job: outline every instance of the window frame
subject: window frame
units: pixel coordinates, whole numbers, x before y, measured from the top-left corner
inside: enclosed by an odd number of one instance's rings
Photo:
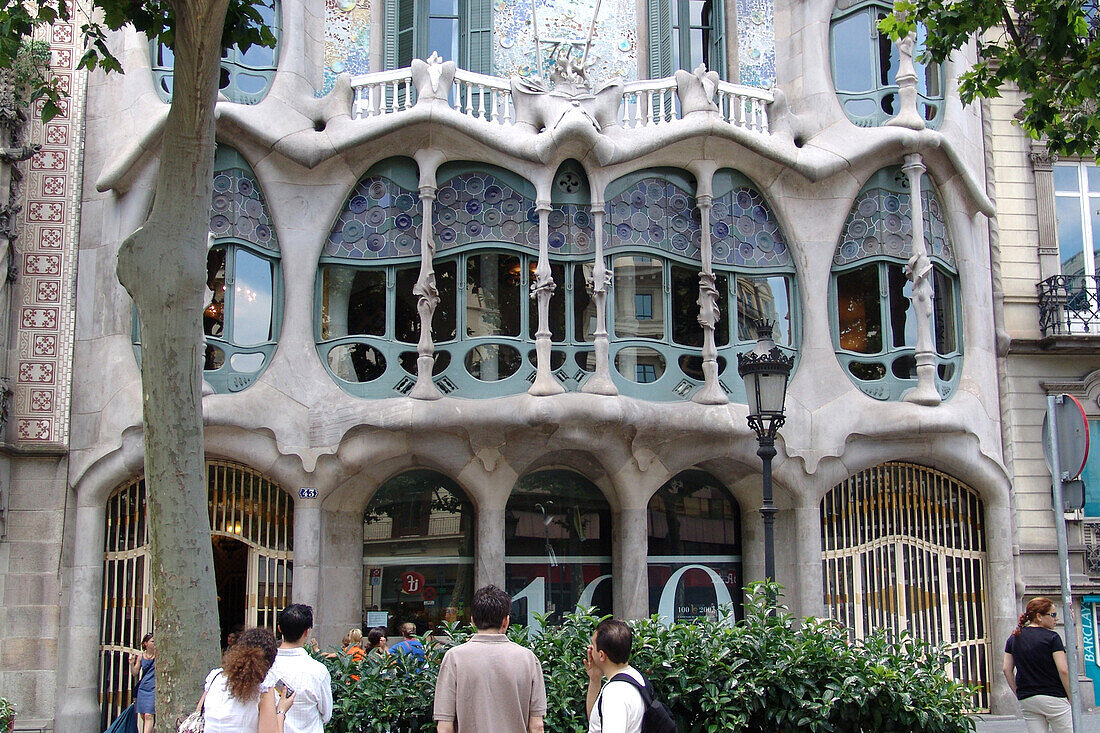
[[[691,0],[648,0],[649,70],[650,78],[665,78],[671,76],[677,68],[692,72],[696,64],[691,60],[691,30],[705,26],[691,26]],[[727,79],[729,74],[726,47],[726,0],[709,0],[711,4],[710,41],[704,44],[702,63],[706,64],[708,70],[717,72],[720,78]],[[677,39],[677,54],[673,53],[673,34]]]
[[[384,7],[383,26],[383,48],[382,69],[389,70],[408,67],[414,57],[425,61],[430,54],[430,25],[432,19],[444,16],[432,12],[431,0],[387,0]],[[477,73],[488,74],[492,73],[493,25],[492,0],[456,0],[457,16],[446,15],[456,20],[457,36],[457,58],[451,59],[459,68]],[[405,35],[409,35],[407,60],[401,47]]]
[[[1067,276],[1083,275],[1087,277],[1094,277],[1097,273],[1096,243],[1100,237],[1100,231],[1094,231],[1092,217],[1093,206],[1100,207],[1100,190],[1089,191],[1088,173],[1089,169],[1094,169],[1100,181],[1100,166],[1094,161],[1082,161],[1054,163],[1055,233],[1058,249],[1058,273]],[[1080,245],[1083,268],[1083,273],[1066,273],[1063,268],[1062,249],[1062,237],[1060,232],[1057,203],[1059,199],[1072,199],[1079,203],[1079,222],[1081,229],[1081,240]],[[1059,191],[1056,180],[1058,169],[1075,169],[1077,182],[1077,191]]]

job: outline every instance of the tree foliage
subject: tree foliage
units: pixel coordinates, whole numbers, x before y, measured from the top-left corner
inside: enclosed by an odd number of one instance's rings
[[[174,4],[166,0],[146,0],[142,2],[127,0],[94,0],[92,5],[100,16],[94,20],[84,18],[80,28],[87,47],[76,68],[91,70],[98,68],[122,73],[122,66],[109,47],[108,32],[118,30],[128,25],[169,47],[174,47],[175,15]],[[25,65],[27,57],[27,44],[35,35],[57,21],[72,22],[74,9],[67,0],[42,0],[35,2],[20,0],[0,0],[0,69],[18,69]],[[242,51],[254,44],[272,48],[277,41],[271,29],[265,26],[256,5],[271,6],[271,2],[263,0],[229,0],[221,41],[223,50],[236,44]],[[33,76],[27,77],[30,103],[42,99],[41,118],[46,122],[58,114],[60,101],[65,95],[59,79],[51,75],[44,66],[39,66]]]
[[[976,38],[979,62],[961,75],[959,93],[965,104],[979,98],[996,98],[1005,84],[1014,83],[1026,96],[1019,117],[1023,129],[1032,137],[1047,140],[1053,153],[1070,156],[1100,157],[1100,111],[1097,100],[1100,90],[1100,10],[1098,0],[897,0],[894,14],[882,20],[881,29],[895,39],[913,31],[916,23],[922,23],[928,30],[923,59],[941,62]]]

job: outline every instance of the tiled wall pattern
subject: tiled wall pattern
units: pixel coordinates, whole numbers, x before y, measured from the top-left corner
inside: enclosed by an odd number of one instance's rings
[[[25,205],[19,216],[16,265],[17,269],[14,318],[17,330],[12,371],[11,439],[20,446],[64,447],[68,441],[75,298],[75,274],[82,168],[85,73],[74,70],[80,51],[80,28],[73,22],[56,24],[50,29],[51,67],[69,96],[61,101],[61,113],[47,124],[41,122],[38,108],[32,110],[27,142],[41,144],[42,150],[23,165]]]
[[[770,89],[775,83],[775,44],[773,0],[736,0],[738,4],[738,23],[737,34],[740,68],[740,84]]]
[[[369,53],[371,0],[326,0],[324,60],[323,75],[324,79],[323,94],[327,94],[332,89],[339,74],[346,72],[353,76],[369,72]]]
[[[634,0],[602,0],[589,59],[596,59],[588,72],[594,88],[615,77],[625,80],[634,80],[637,76],[637,26]],[[532,20],[532,0],[494,0],[494,39],[493,72],[495,76],[508,77],[516,74],[527,77],[538,76]],[[597,4],[596,0],[538,0],[537,15],[539,40],[560,39],[583,42],[587,39]]]

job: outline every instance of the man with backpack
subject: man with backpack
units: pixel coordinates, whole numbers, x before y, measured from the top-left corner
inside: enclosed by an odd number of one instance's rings
[[[606,619],[597,626],[587,651],[584,663],[589,677],[586,706],[589,717],[589,733],[675,733],[676,726],[667,707],[655,698],[653,688],[643,675],[629,664],[632,645],[632,631],[626,623],[617,619]],[[601,687],[602,677],[607,677],[608,682]]]

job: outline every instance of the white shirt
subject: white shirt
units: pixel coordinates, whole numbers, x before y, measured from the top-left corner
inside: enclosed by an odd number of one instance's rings
[[[280,648],[270,672],[276,680],[280,679],[295,691],[294,701],[286,716],[284,727],[285,733],[323,733],[324,724],[331,718],[333,705],[330,673],[322,663],[314,659],[302,648],[285,649]]]
[[[204,684],[206,695],[204,703],[204,733],[252,733],[258,730],[259,707],[260,695],[271,689],[276,680],[270,673],[261,684],[255,697],[245,702],[231,696],[227,688],[227,679],[221,668],[216,668],[209,673]]]
[[[593,733],[640,733],[645,710],[641,692],[627,681],[611,681],[604,685],[592,710],[588,732]],[[642,684],[646,683],[644,676],[632,667],[628,666],[619,673],[627,673]]]

